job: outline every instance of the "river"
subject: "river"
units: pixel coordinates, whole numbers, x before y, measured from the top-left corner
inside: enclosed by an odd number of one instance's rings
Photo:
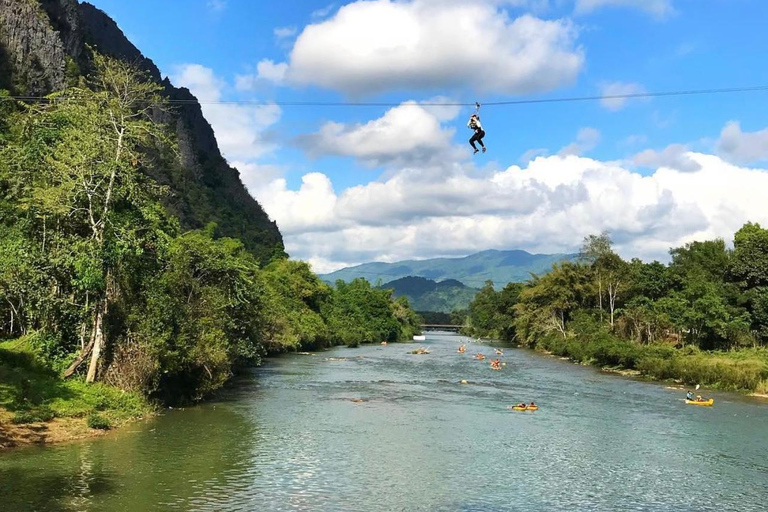
[[[736,394],[716,393],[714,408],[684,405],[682,392],[661,385],[619,377],[524,350],[505,348],[503,371],[494,372],[469,354],[494,352],[487,344],[470,344],[466,356],[455,353],[461,337],[432,333],[422,345],[431,349],[428,355],[407,354],[415,345],[366,346],[354,349],[339,348],[313,355],[287,355],[269,360],[214,401],[183,410],[170,410],[151,420],[134,424],[100,438],[52,447],[19,449],[0,455],[0,509],[16,511],[446,511],[657,511],[764,511],[768,505],[768,405]],[[511,403],[534,400],[542,406],[538,412],[514,412],[505,408]]]

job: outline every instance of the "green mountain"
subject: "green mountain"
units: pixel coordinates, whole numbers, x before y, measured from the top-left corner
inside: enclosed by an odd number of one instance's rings
[[[468,287],[459,281],[451,279],[439,282],[421,277],[410,276],[395,280],[380,286],[381,289],[393,289],[395,297],[405,296],[409,299],[412,309],[418,311],[451,313],[451,311],[466,309],[479,289]]]
[[[172,110],[155,114],[159,119],[175,124],[180,156],[180,167],[157,170],[153,178],[172,190],[164,205],[179,218],[183,229],[198,229],[216,222],[216,235],[238,238],[263,263],[284,255],[283,239],[275,223],[271,221],[257,201],[251,197],[240,179],[239,172],[227,164],[221,154],[212,129],[204,117],[199,102],[187,89],[174,87],[167,78],[163,79],[158,68],[131,43],[111,18],[93,5],[75,0],[0,0],[0,88],[22,96],[42,96],[74,84],[93,69],[89,48],[107,56],[135,64],[150,75],[151,79],[163,87],[163,93],[173,104]]]
[[[540,274],[548,272],[554,263],[575,258],[576,254],[533,254],[520,250],[501,251],[497,250],[487,250],[459,258],[439,258],[420,260],[410,260],[391,263],[373,262],[346,268],[321,276],[325,281],[334,282],[340,279],[346,281],[361,277],[373,282],[388,282],[408,276],[415,276],[435,280],[454,279],[469,287],[480,288],[486,280],[491,280],[498,289],[510,282],[522,282],[527,280],[531,273]]]

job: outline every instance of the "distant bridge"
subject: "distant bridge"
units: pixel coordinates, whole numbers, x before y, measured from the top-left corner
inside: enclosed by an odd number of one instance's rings
[[[446,331],[459,332],[462,326],[461,325],[445,324],[422,324],[421,326],[423,330],[432,331],[438,330],[442,331]]]

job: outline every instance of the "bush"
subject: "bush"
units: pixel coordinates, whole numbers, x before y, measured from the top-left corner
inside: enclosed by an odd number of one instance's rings
[[[41,407],[36,409],[30,410],[17,411],[10,421],[14,424],[20,424],[44,422],[52,420],[55,416],[54,412],[49,407]]]
[[[93,429],[108,430],[113,426],[109,420],[109,419],[95,412],[88,415],[87,419],[87,423],[88,427]]]

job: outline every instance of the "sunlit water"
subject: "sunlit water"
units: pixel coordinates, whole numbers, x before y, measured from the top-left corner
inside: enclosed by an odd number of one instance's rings
[[[288,355],[270,361],[217,401],[193,408],[170,411],[151,421],[133,425],[103,438],[54,447],[23,449],[0,455],[0,509],[11,511],[371,511],[768,511],[768,406],[734,394],[715,394],[715,408],[685,406],[681,392],[660,385],[626,379],[521,350],[506,349],[504,370],[496,373],[470,356],[477,351],[494,354],[490,346],[470,343],[467,355],[457,355],[458,336],[430,335],[424,345],[432,351],[429,355],[407,355],[414,345],[367,346],[355,349],[336,349],[315,355]],[[542,405],[538,412],[513,412],[505,408],[512,403],[532,400]]]

